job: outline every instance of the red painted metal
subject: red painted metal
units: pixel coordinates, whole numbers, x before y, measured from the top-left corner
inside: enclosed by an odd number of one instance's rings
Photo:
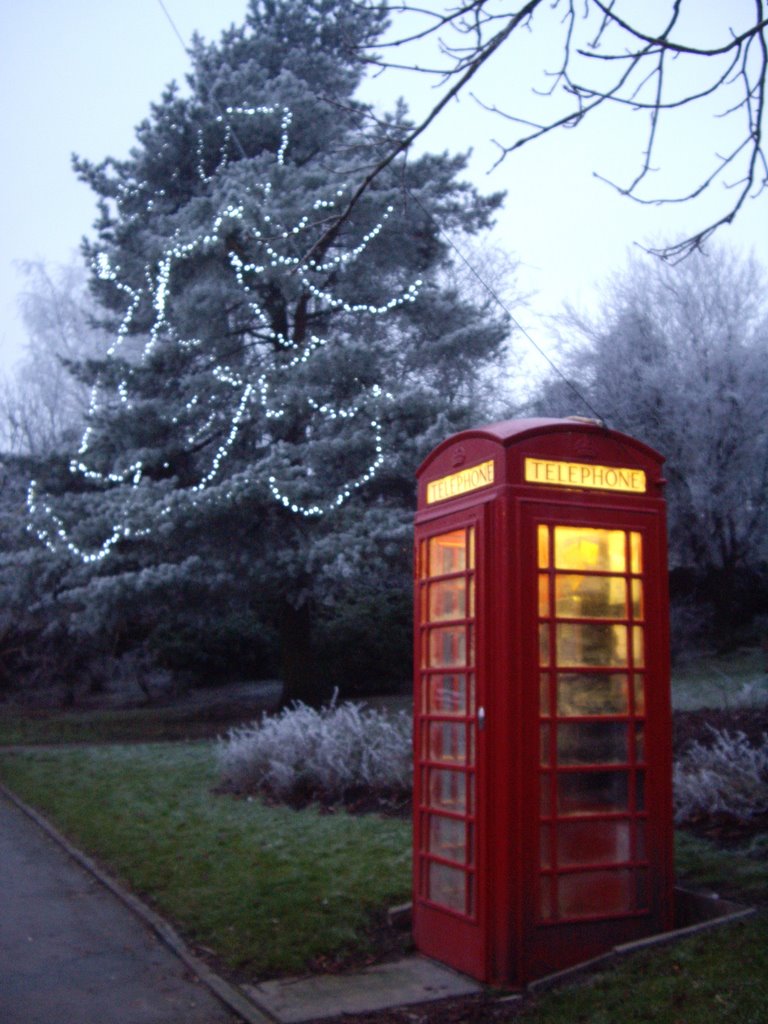
[[[415,532],[414,935],[419,950],[487,983],[516,986],[598,955],[618,944],[672,928],[672,824],[666,532],[661,456],[637,440],[590,422],[545,419],[509,421],[459,433],[437,447],[418,470],[418,507]]]

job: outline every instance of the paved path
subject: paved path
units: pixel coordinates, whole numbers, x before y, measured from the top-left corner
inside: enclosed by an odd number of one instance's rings
[[[306,976],[244,985],[239,992],[193,958],[167,924],[108,879],[99,880],[99,869],[61,837],[58,843],[48,832],[52,827],[32,810],[26,813],[0,790],[0,1024],[243,1024],[289,1024],[481,992],[479,984],[419,955],[342,976]],[[173,950],[178,948],[227,1002],[222,1003]],[[163,942],[146,920],[151,920],[172,946]],[[83,858],[97,874],[87,870],[76,858]],[[137,904],[137,914],[125,902]]]
[[[186,967],[145,924],[16,807],[0,794],[0,1024],[234,1024],[239,1020]]]

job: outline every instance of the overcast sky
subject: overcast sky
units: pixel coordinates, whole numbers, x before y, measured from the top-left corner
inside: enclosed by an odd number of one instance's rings
[[[16,311],[16,297],[22,283],[15,262],[42,259],[52,264],[67,262],[95,218],[93,195],[71,172],[71,152],[93,159],[127,154],[135,128],[171,78],[181,82],[188,67],[186,55],[158,0],[0,0],[0,95],[5,106],[5,142],[0,170],[0,368],[9,367],[21,352],[25,336]],[[480,113],[468,97],[447,110],[423,141],[433,150],[475,147],[471,173],[482,188],[509,192],[495,237],[521,261],[520,285],[535,296],[518,317],[544,347],[552,336],[544,320],[566,301],[594,306],[606,277],[623,264],[630,246],[674,238],[706,223],[707,210],[638,206],[617,195],[593,176],[593,170],[628,178],[641,149],[632,122],[606,119],[549,138],[513,156],[487,177],[495,153],[488,139],[500,131],[498,120]],[[209,40],[243,17],[247,0],[163,0],[184,41],[197,29]],[[768,195],[749,205],[735,225],[720,232],[719,239],[756,255],[768,267]],[[383,78],[367,88],[368,98],[387,100],[403,90],[416,114],[435,98],[424,79]],[[506,95],[509,79],[522,78],[540,56],[531,48],[498,62],[480,85],[497,97]],[[698,159],[698,146],[707,139],[709,127],[694,123],[668,140],[665,154],[669,167],[683,169]]]

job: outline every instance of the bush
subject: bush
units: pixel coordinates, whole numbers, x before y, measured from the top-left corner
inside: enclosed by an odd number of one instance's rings
[[[411,590],[407,586],[372,594],[357,594],[322,611],[316,632],[315,649],[320,673],[346,697],[354,698],[402,691],[411,685],[413,648],[413,611]]]
[[[260,793],[295,806],[315,799],[325,804],[348,803],[363,795],[381,802],[407,800],[410,795],[412,755],[410,717],[404,710],[393,715],[347,702],[337,704],[335,699],[319,711],[298,702],[275,716],[264,716],[257,722],[230,730],[217,744],[217,760],[223,786],[238,792]]]
[[[174,674],[190,680],[193,685],[217,685],[245,679],[264,679],[274,675],[277,659],[276,641],[272,630],[255,615],[247,611],[232,612],[210,600],[208,607],[180,607],[162,617],[147,639],[147,646],[157,663]]]
[[[768,734],[763,734],[761,744],[752,746],[743,732],[731,733],[727,730],[712,729],[713,741],[710,746],[697,741],[693,742],[675,764],[673,772],[676,822],[681,823],[703,817],[720,816],[746,821],[768,813]]]

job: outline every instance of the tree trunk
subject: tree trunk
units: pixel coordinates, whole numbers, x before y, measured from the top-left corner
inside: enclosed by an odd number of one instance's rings
[[[283,602],[278,619],[282,681],[283,687],[279,707],[286,707],[296,701],[300,701],[311,706],[319,706],[329,697],[329,690],[319,673],[313,650],[312,635],[312,612],[309,602],[297,608],[287,602]]]
[[[743,626],[751,621],[755,610],[749,597],[751,589],[747,583],[747,574],[744,570],[740,573],[736,565],[728,564],[712,573],[709,582],[709,595],[713,613],[712,634],[718,653],[726,653],[735,648],[740,640],[740,632]]]

